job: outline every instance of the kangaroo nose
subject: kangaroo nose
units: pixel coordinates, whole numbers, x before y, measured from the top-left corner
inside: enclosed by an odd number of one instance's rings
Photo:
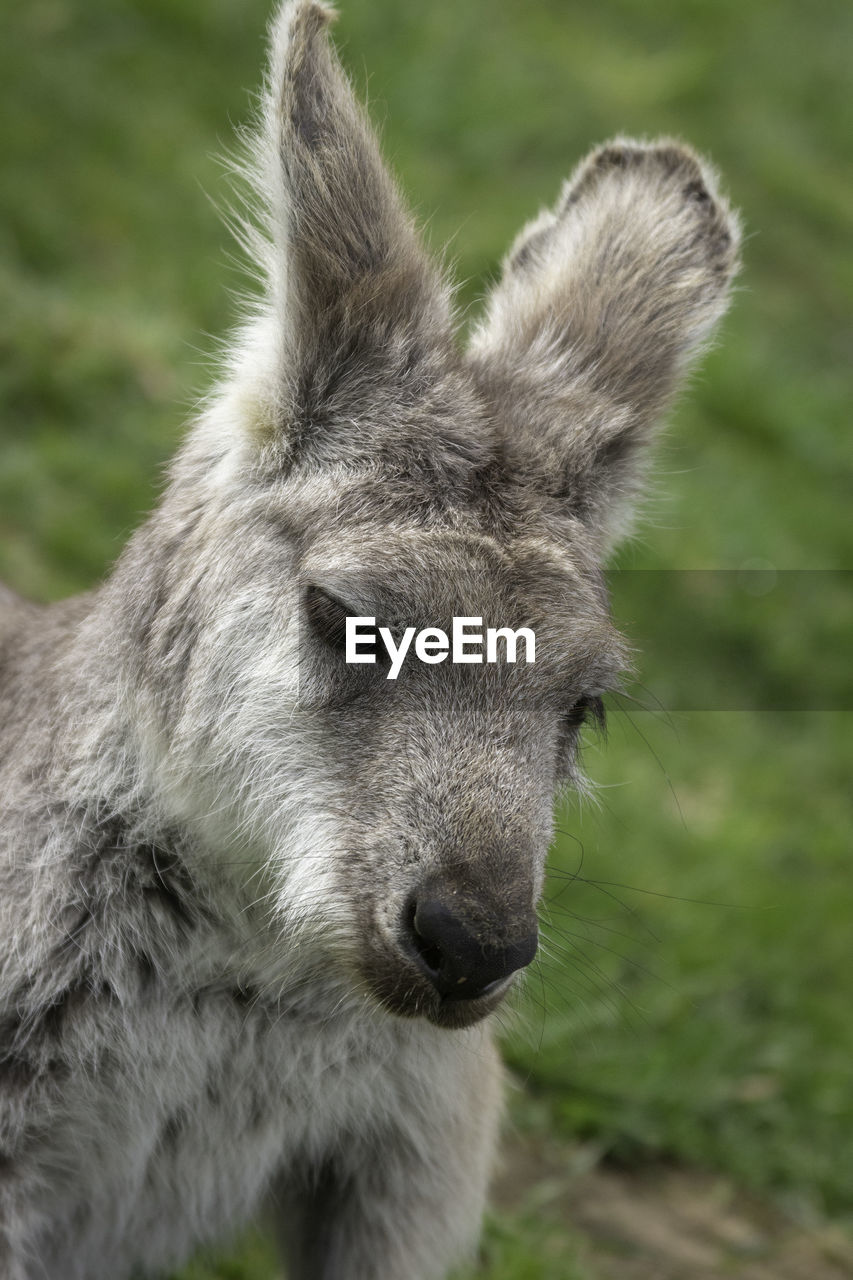
[[[532,914],[517,926],[506,940],[495,942],[481,940],[472,926],[440,899],[430,897],[416,902],[409,916],[409,940],[417,955],[422,969],[444,999],[473,999],[490,993],[514,972],[530,963],[535,956],[538,944],[538,928]]]

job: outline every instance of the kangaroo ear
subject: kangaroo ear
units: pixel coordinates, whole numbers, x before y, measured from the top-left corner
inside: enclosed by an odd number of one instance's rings
[[[372,366],[379,372],[393,359],[404,364],[406,351],[425,326],[449,334],[449,292],[424,251],[395,184],[383,164],[374,131],[354,96],[325,31],[335,11],[312,0],[287,0],[272,22],[270,60],[263,93],[260,134],[250,142],[249,178],[260,197],[267,242],[260,254],[266,276],[285,401],[277,410],[286,417],[309,417],[350,381],[354,386],[369,383]]]
[[[688,148],[666,140],[648,145],[620,139],[594,152],[567,182],[558,203],[524,228],[505,260],[502,277],[489,296],[486,313],[472,339],[470,357],[476,375],[506,424],[507,448],[527,470],[532,464],[541,481],[595,531],[605,551],[625,528],[642,470],[644,450],[690,361],[707,342],[714,325],[724,311],[737,262],[738,222],[716,190],[713,174]]]

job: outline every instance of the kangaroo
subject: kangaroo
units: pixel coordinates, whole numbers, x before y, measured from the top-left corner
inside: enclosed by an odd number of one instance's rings
[[[106,582],[89,594],[44,608],[0,592],[0,1273],[9,1280],[96,1280],[163,1275],[268,1207],[293,1280],[431,1280],[468,1256],[478,1237],[501,1114],[501,1073],[490,1018],[537,949],[536,917],[556,791],[578,781],[578,730],[625,668],[626,650],[610,619],[602,567],[628,522],[657,422],[724,309],[736,263],[739,228],[708,166],[679,142],[616,140],[593,152],[513,244],[469,341],[459,338],[448,279],[425,251],[327,36],[333,10],[311,0],[288,0],[271,24],[271,53],[248,166],[260,213],[246,233],[264,278],[263,296],[234,337],[223,374],[181,446],[160,505],[132,538]],[[427,630],[471,621],[535,635],[535,662],[406,660],[393,680],[381,645],[372,664],[347,662],[344,640],[351,618],[418,630],[418,651],[436,658]]]

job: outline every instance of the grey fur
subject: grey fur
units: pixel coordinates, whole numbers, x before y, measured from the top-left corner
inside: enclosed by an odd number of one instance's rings
[[[615,142],[586,160],[557,203],[521,233],[468,352],[458,348],[447,283],[427,258],[324,33],[331,10],[294,0],[280,10],[252,164],[263,230],[248,233],[268,284],[263,302],[237,335],[225,374],[177,458],[161,505],[132,539],[107,582],[88,596],[43,609],[0,591],[0,1267],[7,1280],[88,1280],[165,1273],[200,1245],[225,1238],[265,1202],[274,1206],[294,1278],[417,1280],[441,1276],[476,1241],[499,1118],[500,1074],[488,1022],[497,997],[441,1003],[401,943],[400,921],[413,889],[441,875],[484,945],[501,945],[532,912],[540,891],[555,788],[576,778],[573,750],[584,705],[616,681],[625,654],[609,620],[600,564],[621,525],[651,433],[684,369],[723,310],[735,265],[737,225],[706,167],[680,144]],[[393,684],[345,668],[304,617],[307,583],[364,610],[421,626],[475,613],[496,625],[537,625],[536,669],[413,668]]]

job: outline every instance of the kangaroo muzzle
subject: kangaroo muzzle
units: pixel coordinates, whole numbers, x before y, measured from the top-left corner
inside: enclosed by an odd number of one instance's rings
[[[532,910],[506,916],[474,915],[467,910],[452,886],[432,883],[409,902],[404,925],[404,934],[407,948],[443,1000],[472,1000],[497,993],[513,974],[533,961],[538,947],[538,924]]]

